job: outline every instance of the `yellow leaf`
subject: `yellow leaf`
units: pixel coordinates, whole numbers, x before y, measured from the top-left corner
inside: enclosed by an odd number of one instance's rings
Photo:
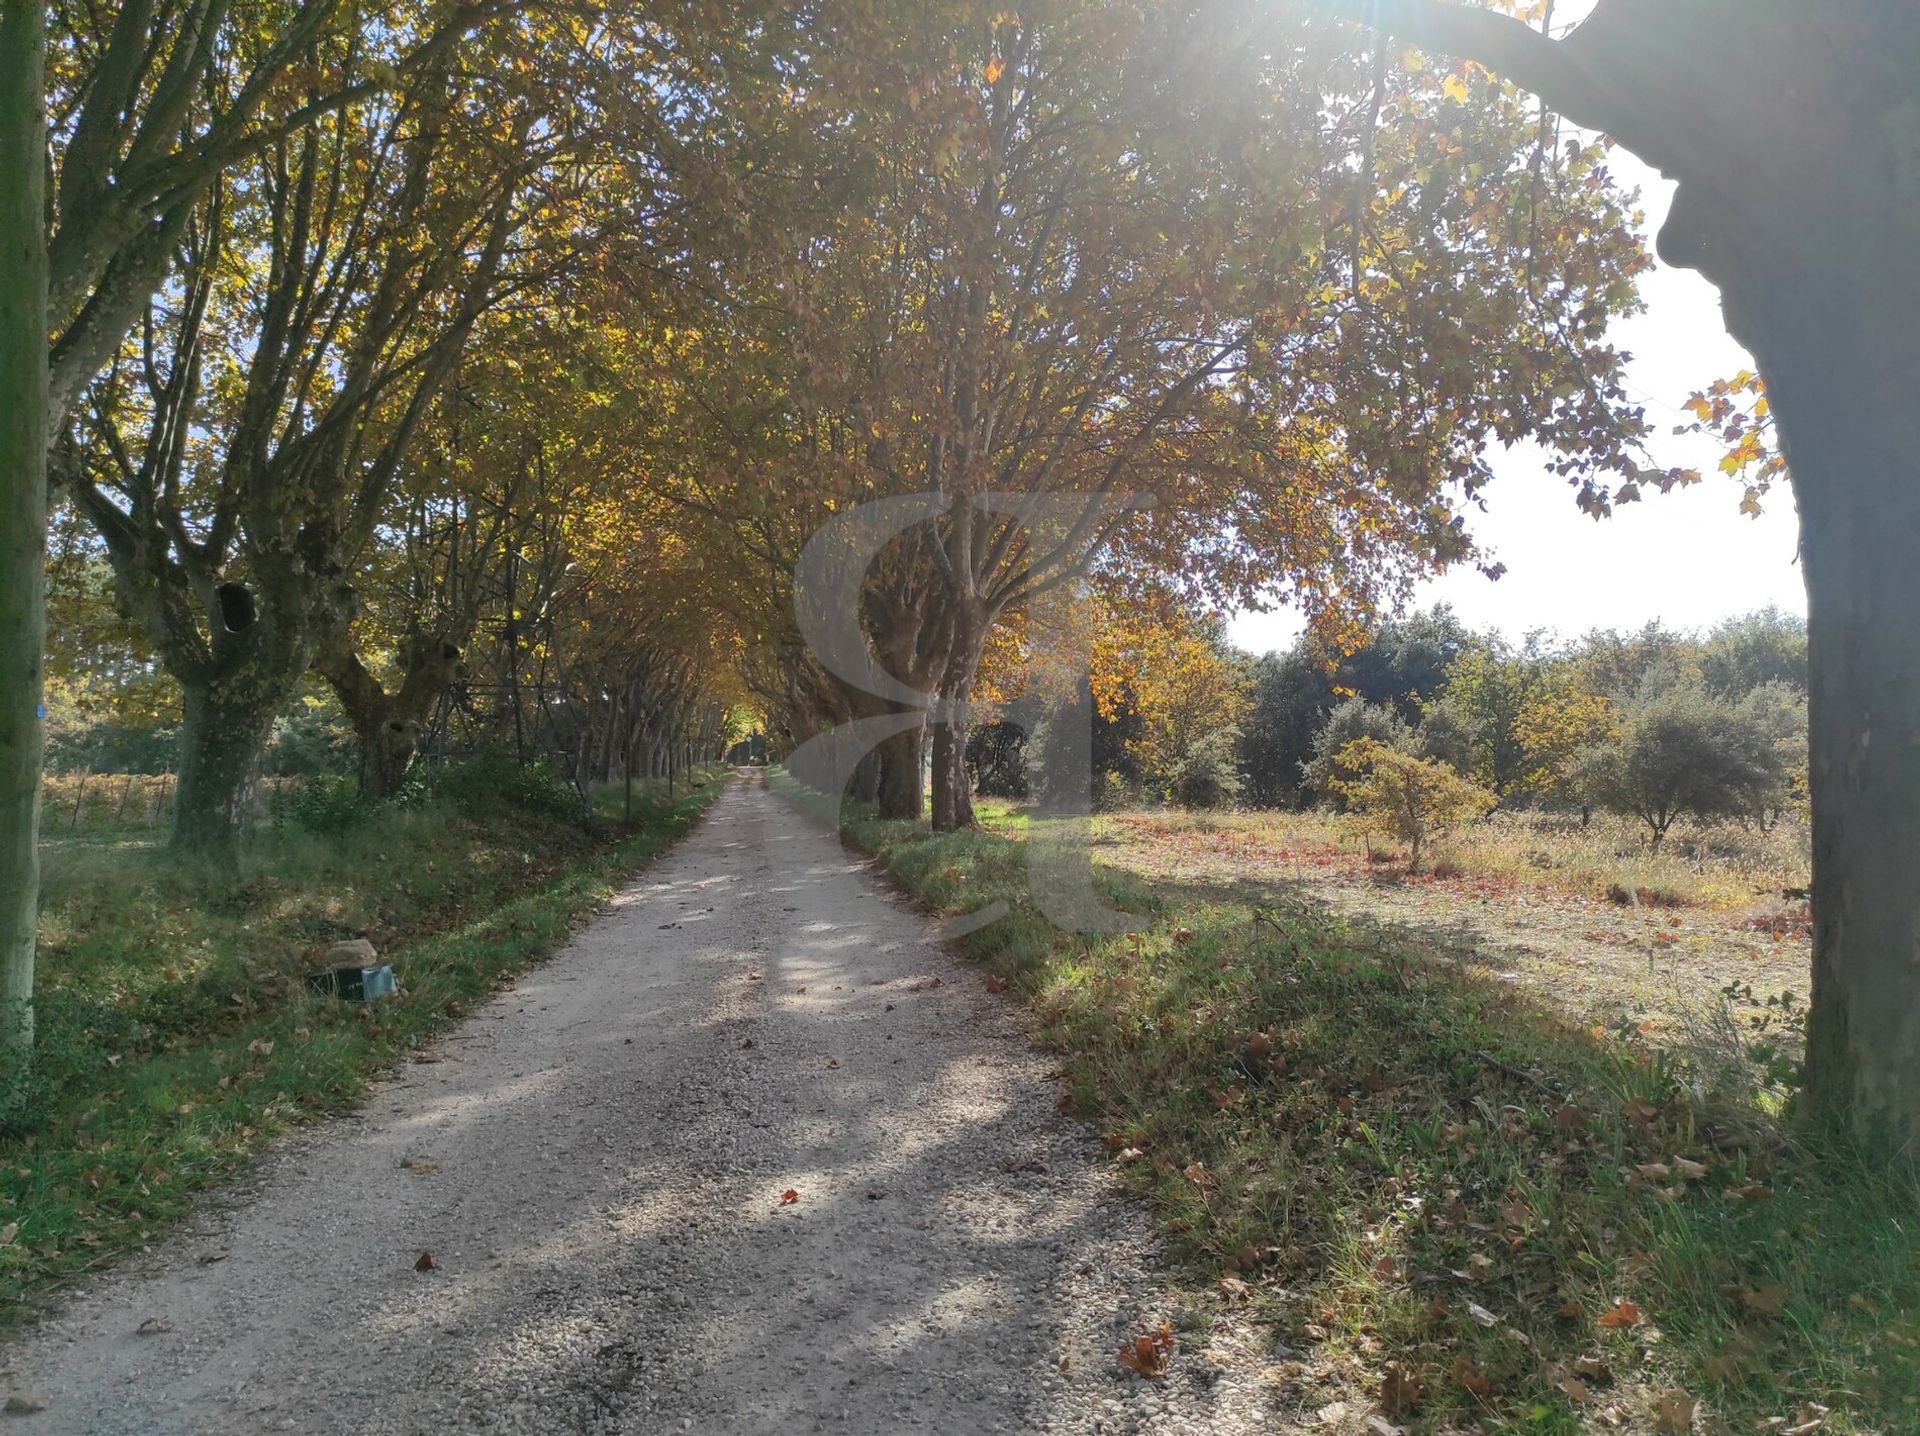
[[[1448,75],[1442,84],[1443,94],[1448,98],[1464,104],[1470,100],[1471,96],[1470,88],[1464,79],[1458,75]]]

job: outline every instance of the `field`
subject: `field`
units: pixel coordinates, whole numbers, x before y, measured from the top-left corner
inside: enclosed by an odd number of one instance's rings
[[[419,803],[365,810],[346,787],[319,793],[302,821],[264,825],[228,860],[175,856],[137,813],[119,825],[98,817],[46,844],[32,1118],[0,1135],[0,1325],[17,1321],[54,1287],[145,1243],[188,1209],[194,1194],[230,1175],[288,1126],[352,1105],[368,1080],[529,960],[549,952],[629,874],[687,828],[719,788],[710,770],[697,792],[644,789],[631,828],[620,825],[621,793],[599,795],[600,818],[588,828],[549,785],[482,771]],[[331,941],[366,936],[395,967],[402,989],[396,1000],[360,1006],[309,992],[302,971]]]
[[[1724,895],[1695,907],[1620,910],[1579,883],[1514,877],[1498,852],[1454,878],[1395,881],[1309,820],[1122,813],[1101,821],[1097,880],[1109,904],[1147,917],[1142,931],[1106,937],[1060,933],[1027,902],[1021,814],[997,807],[979,831],[943,836],[855,813],[845,830],[934,912],[956,914],[1002,898],[1014,911],[963,942],[1021,1000],[1061,1059],[1062,1105],[1090,1122],[1185,1259],[1197,1315],[1181,1347],[1205,1355],[1206,1310],[1229,1304],[1272,1324],[1271,1400],[1283,1417],[1311,1428],[1376,1409],[1414,1433],[1819,1431],[1858,1436],[1920,1427],[1920,1205],[1912,1188],[1801,1132],[1780,1105],[1795,1083],[1785,1036],[1778,1009],[1757,1009],[1742,1036],[1648,1017],[1607,1026],[1591,1020],[1630,973],[1642,984],[1625,1011],[1670,991],[1671,1007],[1709,1008],[1721,968],[1796,980],[1798,934],[1756,942],[1732,878],[1703,865],[1696,892]],[[1521,950],[1548,926],[1558,958]],[[1585,944],[1591,967],[1565,956]]]
[[[1337,816],[1319,813],[1190,813],[1136,809],[1100,818],[1096,841],[1110,864],[1205,896],[1247,903],[1323,903],[1352,921],[1376,924],[1401,947],[1471,964],[1523,987],[1577,1023],[1653,1031],[1679,1028],[1696,1037],[1786,992],[1801,1006],[1807,998],[1811,931],[1805,902],[1787,897],[1809,881],[1803,828],[1783,826],[1764,836],[1728,827],[1674,835],[1659,853],[1650,852],[1640,829],[1600,816],[1590,824],[1533,814],[1500,815],[1445,842],[1420,874],[1408,874],[1398,852]],[[984,815],[989,828],[1018,828],[1018,813],[1000,806]]]

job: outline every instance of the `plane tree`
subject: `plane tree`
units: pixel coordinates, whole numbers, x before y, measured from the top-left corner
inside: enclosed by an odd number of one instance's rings
[[[529,111],[501,84],[441,65],[403,96],[351,105],[311,120],[240,174],[213,189],[185,228],[180,276],[152,298],[141,331],[91,389],[87,416],[59,469],[62,487],[98,531],[122,604],[182,687],[183,720],[173,839],[184,846],[230,841],[272,723],[327,637],[349,618],[356,600],[354,569],[374,536],[417,430],[477,321],[515,279],[508,247],[523,223],[527,184],[542,165]]]
[[[775,387],[745,383],[705,345],[699,379],[723,449],[752,414],[754,463],[702,466],[714,507],[794,515],[797,542],[810,514],[885,495],[937,493],[944,507],[876,570],[875,585],[912,584],[913,601],[874,604],[916,632],[912,643],[867,621],[876,653],[945,649],[928,682],[957,719],[934,733],[934,823],[969,822],[960,727],[987,637],[1006,616],[1105,562],[1157,568],[1214,602],[1292,598],[1337,633],[1402,592],[1414,572],[1473,558],[1466,518],[1493,448],[1533,435],[1547,441],[1592,508],[1645,475],[1643,414],[1625,398],[1606,323],[1635,306],[1634,278],[1648,262],[1599,144],[1542,145],[1534,112],[1494,86],[1463,95],[1454,76],[1389,56],[1355,58],[1332,29],[1267,6],[1223,6],[1197,18],[1126,0],[1054,0],[1023,5],[818,6],[750,30],[726,52],[689,144],[726,172],[702,197],[732,216],[725,245],[695,263],[728,349],[781,376]],[[1004,494],[1038,496],[1042,511],[993,501]]]

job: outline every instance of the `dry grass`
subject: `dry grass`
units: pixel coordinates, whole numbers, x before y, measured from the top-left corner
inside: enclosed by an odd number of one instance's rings
[[[1631,1029],[1650,1036],[1726,1026],[1729,988],[1739,987],[1737,1021],[1750,1031],[1767,1022],[1766,999],[1788,992],[1797,1004],[1807,998],[1810,951],[1805,906],[1781,895],[1807,881],[1796,834],[1746,835],[1735,830],[1671,840],[1667,851],[1651,854],[1623,824],[1596,820],[1592,827],[1523,815],[1504,815],[1442,843],[1429,870],[1410,875],[1400,853],[1330,814],[1202,814],[1137,809],[1108,815],[1100,823],[1103,861],[1146,878],[1173,882],[1199,896],[1255,903],[1324,905],[1379,928],[1403,948],[1473,965],[1528,991],[1558,1016],[1585,1026]],[[993,809],[986,820],[1006,832],[1018,821],[1012,810]]]
[[[1704,908],[1746,916],[1783,909],[1786,891],[1805,888],[1810,874],[1810,837],[1803,825],[1787,821],[1765,834],[1731,825],[1675,830],[1660,851],[1649,847],[1642,824],[1602,815],[1583,826],[1576,818],[1524,812],[1499,814],[1435,844],[1433,867],[1465,876],[1631,905],[1634,895],[1650,906]],[[1176,810],[1142,809],[1112,814],[1115,827],[1236,847],[1250,860],[1299,868],[1381,866],[1404,857],[1403,851],[1351,819],[1324,812],[1185,813]]]

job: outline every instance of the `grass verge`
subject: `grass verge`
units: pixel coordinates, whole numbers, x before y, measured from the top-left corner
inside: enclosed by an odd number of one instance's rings
[[[34,1097],[26,1117],[0,1139],[0,1327],[21,1321],[57,1286],[144,1244],[190,1210],[194,1194],[234,1174],[271,1139],[298,1124],[354,1105],[373,1076],[480,1001],[509,973],[554,951],[623,881],[686,831],[723,785],[712,771],[696,791],[645,791],[631,827],[578,824],[559,802],[481,782],[414,806],[382,808],[323,835],[291,825],[265,830],[231,862],[192,861],[148,845],[91,843],[49,850],[45,885]],[[394,965],[401,995],[362,1006],[313,995],[304,982],[305,961],[328,941],[366,935]]]
[[[1792,1133],[1738,1093],[1709,1091],[1711,1072],[1686,1058],[1566,1025],[1514,988],[1456,965],[1397,952],[1375,932],[1314,907],[1276,911],[1194,898],[1131,875],[1095,872],[1108,903],[1146,918],[1143,932],[1100,938],[1055,930],[1028,901],[1023,844],[1017,833],[942,834],[853,812],[843,828],[937,914],[1007,901],[1012,915],[966,939],[964,948],[1026,998],[1063,1061],[1073,1109],[1098,1126],[1130,1184],[1148,1200],[1192,1273],[1301,1353],[1275,1365],[1275,1401],[1301,1416],[1358,1390],[1389,1423],[1417,1433],[1822,1431],[1847,1436],[1920,1430],[1920,1202],[1911,1186]]]

